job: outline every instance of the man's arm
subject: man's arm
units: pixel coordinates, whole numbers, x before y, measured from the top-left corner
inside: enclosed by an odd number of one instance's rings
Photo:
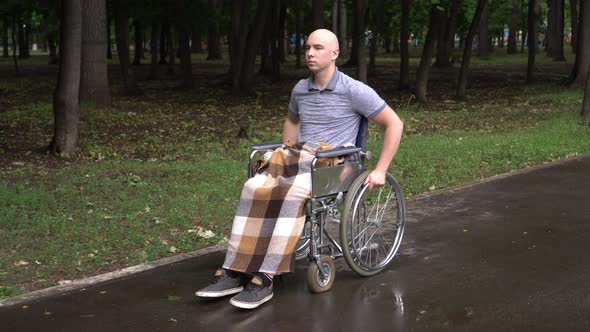
[[[370,173],[365,182],[365,184],[369,184],[369,189],[382,186],[385,184],[385,175],[390,164],[398,149],[403,131],[403,123],[393,109],[387,105],[386,105],[384,109],[371,119],[385,129],[383,145],[375,170]]]
[[[287,143],[289,141],[293,143],[297,143],[299,132],[300,126],[300,122],[299,117],[292,113],[293,112],[288,111],[287,118],[284,125],[282,137],[283,143]]]

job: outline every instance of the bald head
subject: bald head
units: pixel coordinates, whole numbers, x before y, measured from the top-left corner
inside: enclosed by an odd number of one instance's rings
[[[308,38],[320,43],[331,50],[339,50],[339,44],[337,36],[329,30],[325,29],[319,29],[312,32]]]

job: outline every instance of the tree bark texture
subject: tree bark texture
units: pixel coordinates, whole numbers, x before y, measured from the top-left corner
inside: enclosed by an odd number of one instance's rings
[[[110,3],[111,1],[107,0],[107,8],[106,12],[107,16],[106,24],[107,38],[107,59],[112,59],[112,47],[111,30],[112,14],[111,16],[112,7]]]
[[[356,0],[355,5],[355,11],[357,15],[355,19],[355,24],[357,31],[356,39],[355,41],[357,46],[356,46],[357,72],[357,79],[362,82],[367,83],[367,66],[366,59],[364,55],[364,51],[365,47],[364,39],[365,16],[367,8],[367,0]]]
[[[179,41],[179,52],[180,58],[181,80],[180,87],[184,89],[189,89],[194,86],[194,82],[192,72],[191,52],[190,43],[189,33],[190,29],[187,23],[178,25]]]
[[[191,36],[190,49],[191,53],[203,53],[202,40],[201,32],[197,24],[191,24]]]
[[[13,16],[12,27],[12,34],[11,32],[12,38],[13,62],[15,70],[15,75],[19,77],[19,69],[17,57],[17,47],[18,49],[16,38],[16,33],[18,22],[16,15]]]
[[[545,33],[544,43],[545,49],[547,56],[552,57],[554,51],[556,40],[555,40],[557,32],[556,26],[557,10],[556,12],[557,0],[547,0],[547,25]]]
[[[438,31],[439,24],[442,13],[437,7],[437,5],[432,5],[431,8],[428,30],[425,41],[420,63],[417,74],[416,85],[416,99],[420,102],[427,102],[427,88],[430,68],[436,41],[436,35]]]
[[[347,0],[338,0],[338,12],[339,10],[338,19],[338,27],[337,34],[339,42],[340,54],[341,57],[344,57],[348,55],[348,50],[347,27]]]
[[[590,74],[587,73],[586,78],[584,93],[583,105],[581,115],[583,124],[587,126],[590,122]]]
[[[8,58],[9,56],[9,43],[8,39],[9,21],[7,16],[5,16],[4,18],[3,16],[2,34],[2,38],[3,52],[2,57],[4,58]]]
[[[489,56],[491,52],[489,40],[490,40],[489,30],[489,26],[490,6],[486,5],[482,14],[481,19],[479,23],[479,28],[478,49],[477,47],[478,56],[485,57]]]
[[[578,1],[576,0],[570,0],[570,7],[571,29],[571,46],[573,51],[575,52],[577,44],[578,32],[578,24],[579,26],[578,17]]]
[[[519,29],[520,13],[521,6],[520,2],[524,0],[512,0],[512,4],[511,15],[509,26],[509,32],[507,50],[507,54],[517,54],[517,33]]]
[[[208,8],[209,12],[208,21],[208,30],[207,45],[208,53],[207,60],[218,60],[222,59],[221,47],[220,42],[220,23],[221,13],[223,6],[223,0],[208,0]]]
[[[79,106],[78,101],[80,77],[82,30],[82,2],[75,0],[62,0],[61,5],[62,16],[60,51],[60,60],[58,80],[53,99],[54,123],[54,132],[52,140],[48,148],[49,151],[59,154],[70,154],[74,152],[78,141],[78,120]]]
[[[450,8],[448,17],[441,23],[441,28],[438,37],[436,58],[435,65],[438,67],[447,67],[451,65],[450,59],[451,51],[454,41],[455,27],[459,10],[461,6],[461,0],[453,0]]]
[[[301,37],[302,22],[301,7],[301,0],[295,0],[295,20],[296,24],[295,31],[296,35],[295,42],[295,53],[296,63],[295,67],[298,69],[301,68],[301,42],[302,44]]]
[[[256,57],[256,52],[261,41],[264,28],[264,20],[269,14],[271,7],[271,0],[259,0],[257,6],[256,14],[247,38],[247,45],[252,46],[247,48],[244,54],[242,67],[239,80],[240,92],[243,93],[249,93],[252,88],[252,82],[254,74],[255,61]]]
[[[338,28],[338,0],[332,0],[331,20],[331,31],[337,34]]]
[[[249,25],[249,15],[251,3],[251,0],[246,0],[242,1],[236,1],[232,2],[231,36],[230,46],[231,50],[230,55],[230,67],[231,79],[232,93],[236,94],[240,94],[240,78],[243,64]],[[257,46],[248,45],[252,48]]]
[[[324,13],[324,0],[312,0],[312,30],[320,29],[325,27],[324,20],[325,20]]]
[[[537,26],[536,9],[536,2],[540,0],[529,0],[528,17],[528,56],[527,73],[526,80],[528,84],[534,82],[534,75],[535,61],[537,42],[537,31],[536,24]]]
[[[79,96],[81,101],[93,102],[97,109],[111,108],[111,97],[109,87],[107,68],[107,55],[106,4],[105,0],[86,0],[82,2],[82,36],[81,61],[80,86]]]
[[[479,0],[466,39],[463,52],[462,61],[456,92],[456,99],[464,99],[466,94],[466,89],[468,81],[468,74],[471,56],[472,52],[473,40],[483,12],[488,5],[488,0]]]
[[[586,0],[584,1],[580,1],[580,8],[578,24],[578,30],[579,34],[578,37],[575,61],[572,71],[568,80],[568,85],[576,85],[581,86],[585,84],[590,66],[590,0]]]
[[[271,76],[273,81],[280,81],[280,75],[281,49],[279,43],[282,38],[281,31],[282,33],[280,18],[281,13],[280,13],[283,0],[276,0],[272,1],[270,17],[271,17],[271,23],[270,28],[271,36],[270,40],[271,62]]]
[[[346,64],[348,66],[357,66],[359,63],[359,52],[358,48],[363,46],[358,43],[364,43],[364,13],[359,13],[358,10],[365,7],[361,5],[364,0],[353,0],[353,11],[352,42],[349,59]]]
[[[137,19],[136,18],[133,22],[134,32],[134,56],[133,65],[139,65],[141,64],[141,60],[143,57],[143,25],[141,21]]]
[[[148,75],[148,79],[153,80],[158,78],[158,49],[159,27],[157,23],[152,23],[151,29],[150,44],[150,57],[151,55],[150,71]]]
[[[564,50],[564,40],[565,18],[565,0],[556,0],[556,9],[555,7],[556,15],[555,15],[556,19],[555,26],[556,24],[555,32],[553,58],[556,61],[565,61]]]
[[[128,1],[124,0],[115,1],[113,6],[114,12],[115,26],[117,50],[119,57],[120,67],[126,94],[137,94],[139,91],[138,86],[130,66],[129,35],[129,6]]]
[[[47,36],[47,40],[49,52],[49,57],[48,64],[50,65],[54,65],[59,63],[59,61],[57,52],[56,37],[54,32],[50,32]]]
[[[401,0],[402,9],[401,16],[400,43],[400,72],[399,89],[405,89],[409,88],[409,52],[408,48],[409,32],[409,0]]]

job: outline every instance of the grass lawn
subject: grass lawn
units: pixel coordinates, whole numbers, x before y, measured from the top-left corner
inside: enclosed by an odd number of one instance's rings
[[[256,95],[238,98],[225,94],[221,77],[225,64],[196,63],[195,72],[199,82],[193,91],[178,91],[172,78],[142,83],[143,96],[127,97],[118,94],[117,75],[113,74],[114,108],[110,111],[98,111],[84,104],[80,116],[80,141],[78,155],[68,160],[44,154],[43,149],[51,140],[52,116],[51,95],[56,70],[35,63],[40,59],[32,59],[33,64],[23,63],[24,76],[0,82],[0,90],[6,98],[0,104],[6,109],[0,113],[0,174],[0,299],[65,281],[110,271],[224,241],[229,232],[242,184],[246,178],[248,146],[254,143],[279,140],[291,86],[306,74],[305,70],[285,69],[283,81],[276,83],[260,78]],[[392,65],[384,61],[370,83],[399,113],[405,124],[404,138],[391,170],[408,196],[448,187],[548,161],[590,152],[590,131],[579,124],[582,90],[560,87],[558,80],[568,75],[561,64],[546,63],[539,68],[540,84],[525,86],[512,61],[502,64],[502,56],[477,63],[467,101],[452,101],[452,80],[458,68],[432,71],[431,102],[419,105],[412,102],[411,91],[400,92],[392,88],[397,77]],[[368,147],[377,156],[383,136],[379,128],[370,127]],[[11,63],[0,61],[0,72],[10,73]],[[250,136],[248,140],[236,137],[241,127]]]

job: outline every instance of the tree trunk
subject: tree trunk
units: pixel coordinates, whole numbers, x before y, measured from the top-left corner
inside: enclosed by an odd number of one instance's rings
[[[587,126],[589,124],[590,120],[590,73],[587,73],[586,78],[584,93],[583,104],[581,115],[583,124]]]
[[[175,73],[176,59],[175,36],[177,29],[174,25],[168,25],[168,30],[166,36],[166,48],[168,60],[167,65],[167,75],[174,75]]]
[[[356,0],[355,5],[355,12],[357,16],[355,20],[355,24],[357,31],[361,33],[357,33],[356,40],[356,58],[358,63],[357,68],[357,79],[362,82],[367,83],[367,67],[366,60],[364,54],[365,37],[364,33],[365,21],[365,16],[367,8],[367,0]]]
[[[447,67],[451,65],[450,59],[450,55],[454,38],[455,27],[458,14],[461,4],[461,0],[453,0],[451,5],[449,17],[441,24],[441,30],[438,36],[437,49],[435,65],[438,67]]]
[[[244,54],[244,61],[242,67],[239,83],[241,93],[245,92],[248,93],[252,90],[256,53],[261,41],[264,28],[264,20],[269,14],[271,7],[271,0],[258,0],[257,9],[254,21],[253,22],[252,27],[248,33],[247,45],[251,45],[252,47],[247,48]]]
[[[577,44],[578,32],[578,14],[577,7],[578,5],[577,0],[570,0],[570,7],[571,29],[571,46],[574,53],[575,53],[576,48]]]
[[[295,0],[295,20],[296,24],[295,33],[296,34],[295,41],[295,48],[296,66],[295,64],[296,69],[302,68],[301,67],[301,32],[302,24],[301,19],[302,21],[301,8],[301,0]]]
[[[9,22],[7,17],[3,18],[2,34],[2,38],[3,52],[2,57],[4,58],[8,58],[9,56],[9,48],[8,50],[9,45],[8,38]]]
[[[400,74],[399,89],[405,89],[409,88],[409,58],[408,41],[410,36],[409,33],[409,0],[401,0],[402,5],[401,18],[400,41]]]
[[[489,20],[490,6],[486,5],[482,14],[481,19],[479,25],[478,51],[478,56],[485,57],[489,56],[491,51],[490,48],[489,38],[490,40],[489,31]]]
[[[52,140],[48,148],[49,151],[66,156],[74,152],[78,141],[78,119],[79,107],[78,100],[80,79],[82,20],[82,14],[81,1],[71,0],[62,0],[61,6],[62,14],[59,75],[53,99],[54,121],[54,132]]]
[[[318,29],[323,28],[325,27],[324,22],[324,1],[322,0],[312,0],[312,29],[314,30]]]
[[[106,4],[105,0],[84,0],[82,4],[82,36],[80,84],[79,96],[81,101],[93,102],[97,109],[111,108],[111,98],[108,79],[106,53],[107,44],[106,25]]]
[[[545,33],[544,40],[545,51],[548,57],[554,57],[554,52],[556,41],[556,36],[557,32],[556,25],[557,12],[556,9],[558,0],[547,0],[547,25]]]
[[[370,57],[369,68],[369,72],[372,76],[376,70],[376,57],[378,49],[378,45],[382,35],[383,35],[383,31],[387,30],[383,27],[384,15],[385,11],[384,4],[384,0],[376,0],[375,8],[372,12],[373,21],[375,26],[374,27],[370,44],[370,52],[369,59]]]
[[[112,49],[111,30],[111,15],[110,10],[112,6],[111,7],[110,2],[111,1],[107,0],[107,11],[106,9],[107,17],[106,27],[107,35],[107,59],[112,59]]]
[[[473,41],[475,34],[483,13],[485,9],[488,5],[488,0],[479,0],[478,4],[467,35],[463,52],[462,61],[458,83],[457,85],[456,96],[457,99],[464,99],[466,94],[466,90],[468,79],[468,74],[472,49]]]
[[[190,49],[191,53],[203,53],[202,40],[201,32],[198,28],[197,24],[191,24],[191,36]]]
[[[556,24],[554,43],[553,59],[556,61],[565,61],[563,40],[563,36],[565,27],[565,0],[556,0],[556,5],[557,5],[555,9],[556,13],[556,19],[555,26]]]
[[[18,43],[19,55],[19,59],[22,59],[27,58],[25,49],[29,46],[27,44],[26,46],[25,35],[25,29],[22,22],[20,16],[17,22],[18,22],[18,27],[17,25],[18,31]]]
[[[179,48],[180,62],[181,76],[181,80],[180,87],[184,89],[190,89],[194,86],[194,82],[192,72],[191,53],[189,33],[190,30],[189,23],[183,20],[178,26],[179,42],[178,46]],[[184,6],[180,6],[180,8],[184,8]],[[181,0],[180,3],[184,2]]]
[[[442,12],[437,7],[437,5],[431,5],[430,20],[420,63],[417,74],[416,85],[416,99],[420,102],[427,102],[427,87],[430,68],[436,40],[436,35],[438,31],[440,19]]]
[[[240,78],[244,61],[249,24],[249,17],[251,2],[251,0],[245,0],[243,1],[236,1],[232,2],[231,37],[230,48],[231,46],[230,59],[230,68],[231,78],[232,94],[241,94]],[[251,48],[258,47],[258,45],[255,46],[249,45]]]
[[[357,66],[359,63],[359,48],[361,48],[364,43],[364,13],[358,13],[359,8],[365,8],[362,4],[365,0],[353,0],[353,16],[354,22],[352,30],[352,44],[350,52],[350,56],[345,66]]]
[[[281,34],[282,30],[280,27],[280,13],[284,0],[279,1],[273,0],[271,7],[270,19],[271,24],[270,28],[271,28],[270,48],[271,54],[271,74],[272,80],[276,82],[280,80],[280,47],[279,42],[282,38]]]
[[[265,26],[262,38],[260,45],[260,65],[259,74],[264,75],[270,75],[272,72],[272,65],[270,57],[270,49],[272,48],[273,30],[272,14],[265,18]]]
[[[119,57],[121,72],[125,90],[124,94],[135,94],[139,93],[138,86],[133,73],[130,67],[129,48],[129,26],[128,22],[129,18],[129,11],[128,2],[125,0],[115,1],[113,6],[114,14],[117,50]]]
[[[279,59],[280,63],[286,62],[286,58],[287,50],[286,44],[287,36],[286,27],[287,5],[286,0],[281,0],[280,2],[278,18],[278,24],[277,31],[278,35]]]
[[[528,17],[528,56],[527,75],[526,79],[528,84],[534,82],[534,73],[536,50],[537,42],[536,35],[537,37],[536,20],[537,20],[536,15],[536,0],[529,0]]]
[[[133,65],[140,65],[141,63],[141,59],[143,56],[143,26],[141,21],[137,19],[135,19],[133,24],[134,28],[134,33],[135,37],[134,44],[134,56]]]
[[[331,31],[337,34],[338,28],[338,0],[332,0],[331,20]]]
[[[59,63],[59,61],[57,53],[57,49],[56,40],[54,32],[49,32],[47,36],[47,40],[49,51],[49,57],[48,64],[50,65],[54,65]]]
[[[340,54],[341,57],[344,57],[348,55],[348,51],[347,28],[347,0],[338,0],[338,8],[339,12],[338,16],[339,20],[338,25],[338,30],[337,34],[339,42]]]
[[[167,59],[166,61],[167,53],[167,48],[166,50],[167,42],[167,36],[169,35],[169,31],[170,27],[167,19],[163,19],[161,25],[160,33],[159,46],[159,51],[160,57],[159,64],[167,64]]]
[[[580,8],[578,26],[578,32],[579,32],[576,52],[575,63],[567,83],[569,85],[576,85],[580,86],[586,82],[586,78],[590,67],[590,1],[580,1]]]
[[[150,54],[151,58],[150,71],[148,75],[148,79],[153,80],[158,78],[158,44],[159,32],[157,23],[152,23],[151,29],[150,46]]]
[[[512,4],[511,17],[509,27],[509,34],[508,39],[507,54],[513,54],[517,53],[517,34],[519,26],[518,21],[519,23],[520,17],[520,8],[521,4],[519,2],[523,0],[512,0]]]
[[[208,9],[209,13],[208,18],[208,37],[207,41],[208,55],[207,60],[218,60],[222,59],[222,56],[220,42],[220,25],[221,13],[223,6],[223,0],[208,0]]]
[[[16,14],[13,16],[12,37],[12,42],[13,58],[13,62],[15,70],[15,76],[19,76],[19,69],[17,57],[17,48],[16,33],[18,22],[16,15]]]

